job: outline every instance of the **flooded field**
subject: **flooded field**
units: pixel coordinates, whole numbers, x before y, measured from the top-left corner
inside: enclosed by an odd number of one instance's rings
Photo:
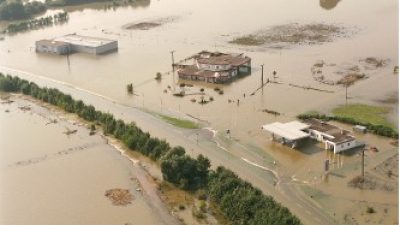
[[[348,74],[365,74],[348,88],[349,102],[382,105],[391,109],[388,117],[394,124],[398,124],[398,74],[393,74],[393,69],[398,63],[398,2],[393,0],[381,2],[356,0],[284,1],[200,1],[164,0],[160,1],[143,1],[138,5],[105,9],[104,4],[94,4],[64,8],[69,12],[69,23],[8,36],[0,44],[0,71],[7,72],[47,85],[59,88],[104,110],[109,111],[127,120],[134,120],[143,128],[156,136],[162,137],[174,144],[180,144],[192,150],[193,154],[206,152],[214,165],[226,165],[264,191],[273,195],[304,219],[309,224],[320,224],[310,215],[300,215],[303,209],[295,204],[319,210],[308,204],[323,206],[322,215],[314,216],[321,220],[326,216],[332,221],[347,221],[346,210],[358,212],[360,203],[367,207],[365,201],[374,202],[371,198],[377,193],[383,196],[381,202],[375,202],[378,212],[370,220],[371,224],[378,223],[385,212],[386,203],[388,213],[382,224],[396,222],[398,203],[392,200],[398,198],[398,192],[361,191],[347,187],[347,183],[357,175],[359,156],[355,154],[334,156],[318,147],[309,147],[296,151],[271,142],[270,137],[260,129],[262,124],[278,121],[283,122],[293,120],[295,116],[306,111],[315,110],[328,113],[339,104],[345,104],[345,87],[337,82]],[[229,52],[243,52],[252,59],[252,74],[225,85],[182,81],[171,70],[171,51],[176,62],[202,50]],[[235,38],[283,26],[288,24],[297,24],[301,27],[310,24],[322,24],[345,29],[346,35],[325,39],[319,43],[295,42],[289,46],[245,46],[228,43]],[[34,52],[34,42],[40,39],[51,38],[74,32],[83,35],[96,36],[119,40],[119,52],[98,56],[74,54],[69,56],[70,67],[65,56],[38,54]],[[171,133],[172,128],[138,112],[136,108],[182,118],[196,118],[207,128],[199,131],[183,131],[188,140],[181,138],[181,131]],[[366,159],[376,165],[384,161],[397,151],[397,147],[391,146],[388,139],[362,135],[358,137],[382,150]],[[200,96],[175,97],[171,94],[178,90],[182,82],[193,85],[187,88],[192,92],[199,92],[202,87],[206,96],[215,100],[205,105],[192,102],[192,98],[199,100]],[[328,182],[321,179],[324,159],[336,156],[340,163],[334,165],[337,176],[330,176]],[[264,78],[273,81],[255,93],[261,83],[260,64],[264,64]],[[325,196],[314,200],[301,195],[317,191]],[[104,204],[110,203],[103,195],[106,190],[119,187],[108,186],[101,189]],[[127,94],[125,86],[133,82],[133,95]],[[363,223],[364,218],[360,216],[347,223],[352,224]],[[7,131],[7,137],[11,137],[8,143],[15,143],[15,135]],[[41,158],[43,154],[27,151],[23,154],[40,154],[32,156]],[[161,81],[154,80],[158,71],[163,75]],[[291,196],[305,201],[292,203]],[[8,153],[20,161],[17,152]],[[231,131],[230,137],[223,133],[227,128]],[[216,86],[223,91],[222,95],[215,91]],[[269,111],[277,111],[280,115],[265,113]],[[210,137],[210,130],[215,132],[215,136]],[[278,181],[278,187],[272,185]]]
[[[2,186],[0,193],[1,198],[0,209],[1,213],[0,224],[129,224],[177,224],[172,217],[172,223],[167,210],[167,217],[153,206],[158,202],[149,203],[148,197],[136,189],[144,187],[149,189],[148,185],[143,185],[137,177],[142,176],[143,172],[139,167],[132,166],[132,162],[121,155],[119,151],[107,144],[105,139],[98,135],[90,136],[88,129],[77,124],[69,118],[33,104],[32,102],[18,99],[15,103],[0,105],[0,132],[1,164],[0,182]],[[114,188],[125,189],[125,193],[130,193],[130,200],[123,205],[113,204],[105,195],[107,191]],[[75,133],[66,134],[67,129]]]

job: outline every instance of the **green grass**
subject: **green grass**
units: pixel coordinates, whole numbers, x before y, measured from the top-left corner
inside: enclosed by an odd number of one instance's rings
[[[333,114],[336,116],[345,117],[349,117],[363,123],[369,123],[377,125],[382,125],[391,127],[395,126],[387,120],[386,115],[388,113],[389,109],[385,107],[372,106],[368,105],[360,104],[350,104],[348,105],[343,105],[338,107],[333,110]]]
[[[164,115],[160,114],[159,115],[161,118],[162,119],[168,123],[173,125],[177,127],[189,129],[197,129],[201,127],[196,123],[192,121],[183,119],[180,119]]]

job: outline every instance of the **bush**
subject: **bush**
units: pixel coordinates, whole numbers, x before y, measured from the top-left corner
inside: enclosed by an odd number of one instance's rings
[[[129,94],[133,94],[133,84],[131,83],[126,86],[127,91]]]
[[[397,139],[399,138],[398,133],[398,131],[397,131],[392,128],[388,126],[382,125],[381,124],[377,125],[369,123],[365,123],[355,120],[357,119],[347,117],[333,116],[329,116],[324,114],[320,114],[315,112],[310,112],[312,113],[307,113],[298,115],[297,118],[303,120],[313,118],[322,120],[326,121],[333,120],[353,125],[359,125],[367,127],[367,129],[378,135]]]
[[[376,212],[374,208],[372,207],[367,207],[366,212],[369,214],[375,213]]]
[[[157,80],[161,80],[162,78],[162,74],[159,72],[157,72],[155,79]]]
[[[200,200],[204,200],[203,201],[207,199],[207,194],[206,190],[202,190],[204,189],[200,190],[199,190],[197,194],[198,195],[198,199]]]

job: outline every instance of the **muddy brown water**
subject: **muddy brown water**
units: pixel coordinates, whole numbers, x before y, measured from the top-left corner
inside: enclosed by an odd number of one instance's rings
[[[160,201],[135,190],[139,188],[145,187],[147,193],[156,189],[147,182],[140,184],[136,180],[152,179],[146,177],[146,173],[139,167],[130,165],[132,162],[121,156],[120,152],[106,143],[105,139],[98,135],[90,136],[87,128],[72,124],[69,117],[58,116],[44,108],[35,105],[28,101],[18,100],[10,105],[0,105],[0,133],[1,165],[0,179],[1,187],[0,224],[130,224],[177,224],[176,220],[169,215],[168,211]],[[134,197],[132,203],[125,206],[115,206],[105,196],[106,189],[119,188],[127,189]],[[24,112],[16,106],[30,105],[32,109]],[[70,135],[64,134],[66,127],[78,131]],[[49,120],[55,118],[59,121],[55,124],[47,124]],[[6,108],[10,112],[5,112]]]
[[[170,142],[177,144],[188,143],[179,139],[179,135],[169,134],[164,125],[157,129],[158,124],[141,115],[130,116],[130,109],[109,104],[90,96],[94,94],[106,97],[109,101],[182,117],[186,114],[208,121],[207,126],[219,131],[230,129],[233,137],[239,144],[223,139],[220,144],[231,153],[206,152],[214,163],[236,166],[223,161],[227,158],[236,162],[240,174],[264,190],[271,192],[275,188],[263,186],[268,182],[272,183],[273,179],[242,159],[270,168],[274,160],[278,162],[278,172],[291,182],[293,175],[305,181],[311,181],[322,173],[322,161],[330,155],[317,147],[294,151],[270,142],[269,136],[259,130],[262,124],[277,121],[291,121],[297,114],[310,110],[328,112],[337,105],[346,103],[344,87],[323,85],[313,79],[311,68],[318,59],[338,65],[355,64],[368,57],[390,59],[385,67],[367,71],[369,78],[358,82],[349,88],[349,102],[384,104],[378,101],[398,94],[398,75],[393,74],[393,67],[398,63],[398,2],[393,0],[381,2],[356,0],[352,1],[277,1],[254,1],[250,3],[243,1],[199,1],[167,0],[163,1],[150,1],[140,7],[122,7],[106,11],[102,5],[94,4],[83,7],[68,7],[70,20],[65,24],[8,36],[0,44],[0,71],[10,72],[43,84],[63,88],[78,98],[83,98],[103,110],[109,110],[124,118],[133,119],[158,136],[171,138]],[[170,74],[164,75],[161,83],[153,80],[157,72],[165,73],[171,70],[171,58],[170,51],[174,50],[175,62],[203,49],[233,52],[243,52],[252,58],[252,74],[226,85],[217,85],[183,81],[195,85],[191,88],[194,92],[204,87],[206,95],[214,97],[215,101],[205,105],[190,102],[191,96],[180,98],[173,97],[170,90],[163,92],[169,86],[179,90],[178,78]],[[334,38],[332,42],[315,45],[293,45],[283,49],[275,48],[244,47],[227,43],[234,38],[274,26],[290,23],[310,24],[317,23],[335,24],[351,31],[346,38]],[[119,52],[101,56],[74,54],[70,56],[70,68],[68,68],[66,57],[35,53],[33,49],[35,40],[54,37],[73,32],[84,35],[91,35],[119,40]],[[127,24],[158,20],[164,18],[177,18],[147,31],[122,29]],[[260,84],[260,64],[265,64],[264,78],[272,79],[272,71],[277,70],[277,80],[284,84],[269,84],[253,96],[249,96]],[[288,83],[330,90],[335,93],[326,93],[290,87]],[[388,140],[372,137],[365,139],[389,151]],[[389,119],[398,124],[398,102],[386,104],[393,108]],[[357,161],[356,156],[343,156],[343,163],[350,166]],[[125,85],[133,82],[136,95],[127,95]],[[280,112],[282,116],[275,116],[262,112],[262,108]],[[321,182],[319,188],[335,196],[333,188],[325,188]],[[336,195],[351,195],[343,188],[337,190]],[[331,215],[339,204],[326,206]],[[225,91],[221,96],[212,89],[217,86]],[[345,182],[338,178],[331,178],[330,183],[336,181],[344,186]],[[239,106],[227,100],[240,100]],[[196,140],[196,135],[191,133],[191,141]],[[353,204],[348,202],[342,203],[351,208]],[[363,194],[357,194],[355,198],[362,199]],[[290,205],[290,200],[278,199]]]

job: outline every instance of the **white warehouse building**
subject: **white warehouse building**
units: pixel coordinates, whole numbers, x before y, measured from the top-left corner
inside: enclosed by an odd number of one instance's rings
[[[35,43],[37,52],[42,52],[60,54],[67,54],[75,52],[81,52],[93,54],[102,54],[117,50],[118,48],[118,41],[103,38],[83,36],[74,34],[70,34],[64,36],[58,37],[51,40],[40,40]]]

